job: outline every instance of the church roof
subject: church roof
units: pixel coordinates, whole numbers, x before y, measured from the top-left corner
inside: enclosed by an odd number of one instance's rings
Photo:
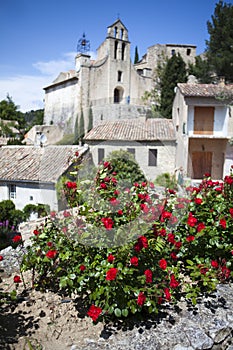
[[[220,96],[223,94],[229,95],[227,94],[233,94],[233,84],[228,85],[214,84],[194,84],[184,83],[180,83],[179,82],[178,87],[183,95],[186,97],[215,97],[219,95]]]
[[[110,121],[105,121],[96,126],[87,133],[84,138],[86,141],[105,140],[113,140],[136,141],[152,141],[159,140],[163,141],[168,140],[175,140],[176,138],[174,126],[173,121],[168,119],[160,118],[143,119],[143,120],[136,118],[134,119],[130,119]]]
[[[22,181],[33,182],[52,183],[56,183],[59,177],[69,168],[72,163],[71,159],[74,159],[75,153],[78,150],[80,155],[85,152],[86,148],[76,146],[68,145],[66,146],[48,146],[44,147],[34,146],[4,146],[0,148],[0,180],[7,181]]]

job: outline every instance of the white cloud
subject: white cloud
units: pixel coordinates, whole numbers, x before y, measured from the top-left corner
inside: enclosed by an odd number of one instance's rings
[[[61,59],[48,61],[48,62],[39,61],[31,65],[38,70],[38,75],[18,75],[12,76],[5,78],[0,79],[0,100],[6,99],[7,93],[12,98],[14,103],[19,106],[19,110],[23,112],[44,108],[44,92],[43,88],[51,83],[59,74],[61,72],[67,71],[71,69],[75,69],[75,52],[68,52],[70,53],[65,53]],[[94,53],[91,53],[91,58],[94,59],[95,55]]]

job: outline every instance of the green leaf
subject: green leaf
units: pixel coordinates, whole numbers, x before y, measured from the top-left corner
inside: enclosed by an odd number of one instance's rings
[[[116,316],[117,317],[121,317],[122,312],[121,311],[119,308],[116,308],[114,311],[114,312]]]
[[[127,309],[123,309],[122,312],[122,316],[127,317],[128,315],[128,310]]]

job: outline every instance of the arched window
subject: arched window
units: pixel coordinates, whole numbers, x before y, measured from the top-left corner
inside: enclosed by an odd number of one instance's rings
[[[115,41],[114,54],[114,59],[117,59],[117,53],[118,45],[118,41]]]
[[[125,52],[125,43],[122,43],[122,48],[121,59],[124,60]]]

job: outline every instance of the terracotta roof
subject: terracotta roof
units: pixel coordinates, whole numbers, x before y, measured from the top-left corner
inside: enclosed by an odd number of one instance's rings
[[[143,120],[137,119],[130,119],[111,121],[107,121],[103,122],[96,126],[85,135],[84,139],[88,141],[89,140],[108,140],[141,141],[164,140],[176,140],[174,126],[172,120],[160,118]]]
[[[227,85],[207,84],[196,84],[180,83],[179,82],[178,87],[183,95],[187,97],[215,97],[224,93],[228,95],[229,93],[233,95],[233,84]]]
[[[76,151],[79,151],[80,155],[86,151],[86,148],[75,146],[49,146],[45,147],[25,146],[4,146],[0,148],[0,180],[11,181],[22,181],[45,182],[49,182],[56,183],[58,179],[69,167],[72,163],[70,157],[74,156]]]

